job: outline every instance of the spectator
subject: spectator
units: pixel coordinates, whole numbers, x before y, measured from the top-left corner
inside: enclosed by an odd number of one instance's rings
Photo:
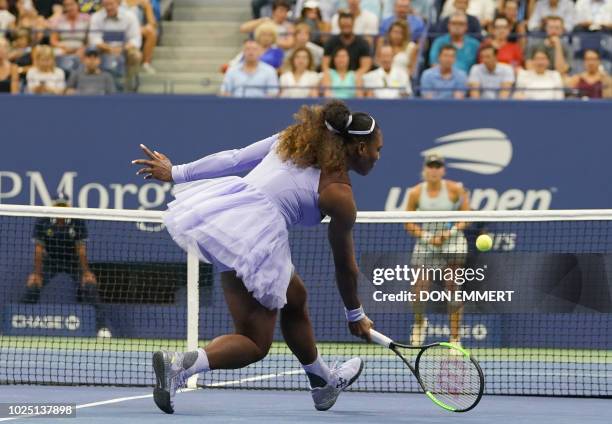
[[[284,51],[276,44],[277,40],[277,27],[270,22],[259,25],[255,31],[254,37],[256,42],[262,47],[263,53],[259,59],[261,61],[277,69],[278,69],[282,66],[284,58]]]
[[[330,23],[334,15],[339,8],[339,0],[314,0],[319,5],[317,6],[321,13],[322,21]],[[302,11],[305,6],[306,8],[306,3],[312,0],[298,0],[296,4],[296,11]]]
[[[557,16],[562,19],[561,23],[564,23],[566,32],[571,32],[573,28],[575,20],[575,12],[574,3],[570,0],[538,0],[528,22],[528,31],[541,31],[547,24],[548,20],[547,18],[551,16]]]
[[[19,82],[18,67],[9,61],[9,43],[5,38],[0,36],[0,94],[6,93],[17,94],[19,91]]]
[[[418,59],[417,56],[419,49],[415,42],[411,41],[410,30],[406,21],[395,21],[389,28],[385,39],[378,37],[376,51],[378,52],[385,44],[391,46],[393,53],[393,66],[405,69],[409,75],[414,75]]]
[[[561,75],[565,75],[569,71],[570,55],[570,48],[562,38],[564,30],[563,21],[560,17],[553,16],[546,18],[546,33],[547,37],[542,41],[533,44],[528,48],[527,57],[532,57],[535,50],[544,50],[548,56],[549,69],[558,71]],[[532,69],[533,65],[531,61],[527,59],[526,66],[527,69]]]
[[[304,3],[299,22],[309,26],[311,37],[310,41],[318,44],[323,45],[331,31],[331,24],[323,20],[318,0],[309,0]],[[297,38],[297,24],[295,30]]]
[[[151,63],[152,61],[154,50],[157,44],[157,20],[150,0],[123,0],[123,7],[131,11],[135,14],[139,21],[143,47],[142,48],[142,70],[148,74],[155,74],[156,72]]]
[[[27,91],[32,94],[52,94],[59,95],[64,93],[65,87],[65,74],[63,70],[55,66],[55,59],[52,48],[46,45],[36,46],[33,55],[33,59],[34,66],[29,69],[26,76],[27,84]]]
[[[610,83],[608,75],[602,71],[601,66],[600,53],[591,49],[586,49],[583,57],[584,71],[579,74],[569,77],[566,84],[571,88],[576,90],[579,98],[585,98],[598,99],[603,98],[604,86]]]
[[[332,59],[332,67],[323,72],[323,78],[322,82],[325,97],[330,98],[335,98],[346,99],[358,97],[362,97],[362,75],[350,69],[349,65],[350,61],[350,55],[347,47],[341,47],[335,50]]]
[[[13,40],[9,56],[9,60],[21,67],[28,67],[32,65],[32,52],[30,31],[26,29],[17,29],[13,35]]]
[[[435,24],[438,20],[438,0],[412,0],[411,4],[411,8],[414,14],[423,18],[427,22],[431,25]]]
[[[455,67],[467,73],[476,60],[480,42],[474,38],[466,34],[467,28],[467,16],[461,12],[457,12],[450,17],[448,24],[448,34],[437,37],[432,44],[430,51],[430,65],[437,64],[437,60],[441,47],[448,44],[453,45],[456,49],[456,60]]]
[[[289,4],[284,0],[274,0],[272,8],[272,18],[262,17],[245,22],[240,27],[240,31],[243,33],[251,33],[255,31],[258,26],[264,23],[271,22],[277,27],[278,46],[285,50],[293,48],[294,42],[294,27],[288,20],[288,16],[290,9]]]
[[[522,49],[526,46],[527,37],[526,39],[527,26],[525,21],[520,21],[518,17],[519,9],[519,5],[518,0],[505,0],[503,4],[502,13],[496,14],[496,17],[505,17],[508,21],[510,29],[510,34],[507,41],[514,42],[518,42]],[[493,28],[489,31],[492,32]]]
[[[16,26],[17,29],[22,29],[29,30],[32,41],[35,45],[43,42],[45,36],[45,32],[48,27],[48,24],[44,17],[40,16],[35,8],[26,8],[22,3],[18,3],[19,9],[19,13],[17,17]]]
[[[103,0],[103,9],[93,14],[91,21],[89,45],[97,48],[102,54],[102,68],[117,77],[125,77],[125,88],[129,91],[136,91],[135,77],[138,73],[142,57],[140,50],[142,42],[140,27],[137,17],[131,12],[119,7],[119,0]]]
[[[360,0],[348,0],[348,12],[354,17],[353,32],[358,35],[367,36],[370,41],[374,41],[370,38],[378,34],[379,26],[379,21],[377,16],[371,12],[360,8]],[[332,30],[332,34],[340,34],[339,19],[340,12],[334,15],[331,22]]]
[[[45,19],[51,18],[54,13],[55,6],[61,6],[63,0],[32,0],[32,4],[39,14]]]
[[[273,67],[260,61],[259,59],[263,52],[262,48],[255,40],[246,40],[243,47],[243,61],[231,67],[226,73],[222,84],[221,91],[221,96],[242,97],[276,97],[278,94],[278,86],[279,84],[277,74]]]
[[[409,75],[406,67],[402,67],[394,66],[394,52],[391,46],[385,45],[378,49],[378,58],[379,68],[364,75],[363,82],[366,97],[371,97],[383,99],[397,99],[412,96],[412,90]]]
[[[542,100],[560,100],[564,98],[563,83],[561,75],[558,71],[549,70],[549,58],[547,52],[542,49],[534,49],[531,58],[533,67],[529,70],[523,70],[519,71],[516,84],[516,91],[514,97],[517,99]]]
[[[454,8],[456,12],[454,13],[462,13],[466,15],[467,21],[467,31],[473,38],[481,39],[482,29],[480,22],[478,18],[472,15],[468,14],[468,0],[447,0],[447,2],[453,1]],[[450,16],[445,17],[439,21],[436,30],[439,33],[447,33],[449,30],[449,22],[452,17],[452,13]]]
[[[298,23],[295,27],[295,46],[292,50],[288,51],[286,56],[289,57],[291,56],[293,52],[299,48],[306,48],[310,51],[313,61],[314,69],[320,69],[321,63],[323,57],[324,51],[322,47],[310,41],[310,28],[307,24],[302,22],[303,23]]]
[[[318,73],[313,71],[314,67],[314,62],[310,50],[305,47],[300,47],[293,50],[289,58],[289,70],[281,75],[280,80],[280,84],[281,88],[280,97],[295,98],[318,97],[319,93],[318,87],[321,79]]]
[[[438,54],[438,61],[439,65],[426,70],[422,75],[420,84],[421,94],[423,98],[432,99],[464,99],[467,86],[467,76],[465,72],[455,67],[456,53],[457,49],[450,43],[441,47]]]
[[[114,94],[116,91],[114,80],[110,74],[100,69],[100,60],[99,53],[97,49],[90,48],[85,51],[83,59],[83,63],[84,67],[78,71],[71,74],[67,84],[66,94],[93,95],[103,95]]]
[[[461,11],[467,14],[475,17],[479,20],[481,27],[485,27],[493,20],[496,6],[496,0],[470,0],[460,3],[460,8],[458,9],[455,5],[456,1],[447,0],[444,4],[441,14],[442,18],[450,17],[455,11]],[[463,3],[465,3],[465,8],[463,7]]]
[[[413,12],[411,4],[411,0],[396,0],[394,7],[394,15],[388,17],[382,21],[379,31],[379,34],[384,36],[389,30],[394,21],[405,21],[410,29],[412,37],[412,41],[418,42],[425,31],[426,26],[424,20]]]
[[[481,50],[486,46],[493,46],[497,52],[497,60],[502,63],[511,65],[514,69],[523,66],[523,51],[518,43],[509,41],[510,29],[509,21],[504,16],[500,16],[494,19],[492,37],[485,40],[481,45]]]
[[[35,223],[33,231],[34,249],[34,270],[28,277],[26,284],[26,290],[21,302],[31,304],[39,302],[41,291],[45,284],[49,283],[56,275],[64,273],[69,275],[75,283],[78,301],[90,304],[96,308],[96,325],[99,337],[111,337],[110,331],[104,326],[104,318],[98,310],[99,300],[96,277],[90,269],[87,257],[86,241],[88,236],[87,228],[83,220],[59,218],[38,218]],[[66,195],[60,194],[54,199],[54,207],[69,207],[69,201]]]
[[[8,4],[7,0],[0,0],[0,36],[8,30],[13,28],[15,24],[16,19],[14,15],[8,11]]]
[[[577,0],[575,5],[576,17],[575,21],[577,29],[587,31],[599,31],[603,30],[612,31],[612,0]]]
[[[499,54],[494,46],[490,45],[481,48],[480,59],[481,63],[475,65],[471,68],[468,81],[470,88],[470,97],[477,99],[505,99],[509,98],[511,89],[514,82],[514,73],[512,67],[503,63],[498,63]]]
[[[330,57],[340,48],[345,48],[349,54],[349,70],[357,71],[358,75],[363,75],[370,70],[372,63],[369,43],[362,37],[353,33],[353,24],[354,20],[352,14],[341,12],[339,18],[340,34],[332,36],[325,45],[324,50],[324,56],[322,62],[322,69],[325,73],[330,67]]]
[[[66,72],[70,72],[77,69],[80,65],[80,56],[82,56],[87,39],[87,33],[89,26],[90,16],[79,11],[77,0],[63,0],[63,6],[64,14],[53,23],[50,44],[54,49],[58,66]]]

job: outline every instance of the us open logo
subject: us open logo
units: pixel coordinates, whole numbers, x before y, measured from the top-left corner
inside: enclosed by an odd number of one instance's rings
[[[437,138],[434,142],[437,146],[420,152],[423,157],[435,153],[442,155],[446,160],[446,167],[487,175],[499,173],[511,162],[513,151],[512,144],[506,134],[496,129],[488,128],[483,128],[464,131]]]

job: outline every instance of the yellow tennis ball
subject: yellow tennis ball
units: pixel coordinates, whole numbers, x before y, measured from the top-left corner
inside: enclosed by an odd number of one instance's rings
[[[492,238],[487,234],[481,234],[476,240],[476,246],[479,251],[484,252],[488,251],[492,248],[493,242]]]

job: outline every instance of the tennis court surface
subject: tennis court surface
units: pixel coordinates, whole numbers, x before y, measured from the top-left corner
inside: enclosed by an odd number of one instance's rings
[[[428,423],[454,422],[477,423],[610,423],[606,410],[612,394],[612,216],[539,212],[461,216],[462,220],[471,222],[468,240],[485,231],[493,236],[494,248],[489,253],[469,252],[465,267],[484,269],[486,279],[461,286],[465,292],[513,290],[512,302],[471,301],[461,304],[461,343],[481,365],[486,381],[483,400],[471,411],[461,415],[441,410],[424,395],[413,375],[393,353],[381,347],[356,340],[348,332],[342,306],[335,287],[333,263],[326,239],[326,227],[294,231],[291,235],[293,261],[308,286],[310,311],[321,354],[330,364],[359,355],[367,364],[360,378],[329,412],[315,411],[303,370],[288,350],[279,331],[267,359],[238,371],[216,371],[199,377],[192,387],[177,395],[174,415],[165,415],[155,407],[151,396],[154,379],[150,361],[154,350],[190,350],[214,336],[233,331],[216,276],[208,266],[195,262],[176,247],[159,225],[162,217],[156,212],[69,210],[22,207],[18,214],[10,207],[0,206],[0,303],[2,307],[0,341],[0,403],[76,403],[76,418],[39,418],[40,422],[212,422],[405,422]],[[377,286],[371,283],[374,270],[409,263],[414,244],[397,216],[377,214],[361,215],[355,229],[356,254],[361,268],[360,296],[377,329],[398,341],[408,343],[414,319],[411,302],[372,302],[374,290],[392,294],[410,287],[406,282],[389,281]],[[38,216],[85,219],[89,235],[87,245],[89,263],[98,280],[99,302],[91,305],[74,295],[74,284],[64,272],[44,287],[38,303],[22,303],[26,279],[32,271],[34,250],[30,238]],[[445,302],[428,303],[425,343],[449,340],[449,317]],[[111,337],[95,337],[100,323],[109,329]],[[444,289],[443,285],[433,282],[433,288]]]

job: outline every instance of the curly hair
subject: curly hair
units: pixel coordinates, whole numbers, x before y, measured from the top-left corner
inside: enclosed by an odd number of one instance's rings
[[[333,100],[322,106],[318,105],[310,106],[304,104],[294,116],[296,122],[281,132],[277,152],[283,161],[291,160],[299,168],[316,167],[328,172],[335,172],[346,169],[347,154],[351,154],[358,142],[369,142],[375,140],[379,132],[378,124],[372,133],[363,135],[350,135],[347,130],[361,130],[368,129],[372,124],[372,118],[367,114],[358,112],[353,115],[343,101]],[[325,123],[330,124],[331,130]]]

